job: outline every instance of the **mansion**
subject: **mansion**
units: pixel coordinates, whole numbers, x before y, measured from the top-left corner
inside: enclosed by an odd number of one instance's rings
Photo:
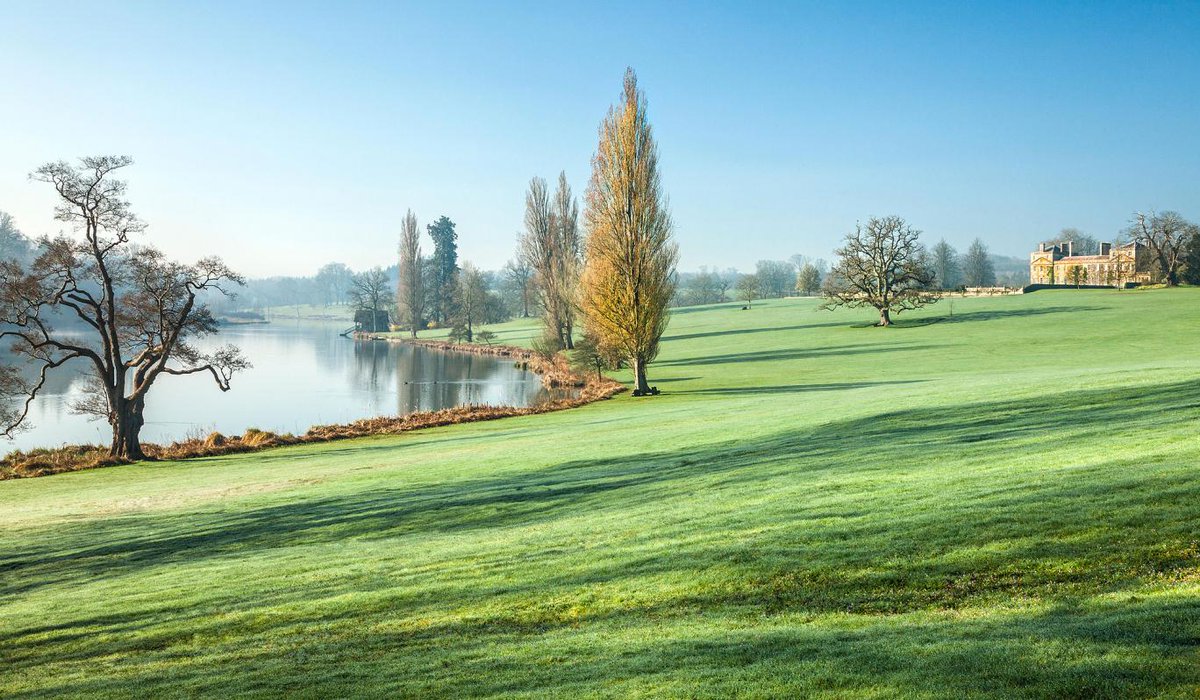
[[[1074,255],[1072,242],[1055,244],[1040,244],[1039,250],[1030,254],[1030,284],[1086,286],[1110,286],[1121,287],[1131,283],[1149,283],[1148,258],[1144,246],[1136,243],[1115,246],[1110,243],[1101,243],[1099,255]]]

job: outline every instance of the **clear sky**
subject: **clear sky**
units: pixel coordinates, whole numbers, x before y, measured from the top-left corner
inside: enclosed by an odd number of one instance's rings
[[[1200,219],[1200,3],[695,3],[522,3],[16,2],[0,2],[0,204],[28,234],[55,232],[50,191],[26,175],[44,161],[107,153],[132,155],[131,201],[151,226],[146,238],[184,260],[216,252],[250,276],[309,273],[333,259],[357,268],[392,263],[401,215],[411,206],[423,225],[445,213],[458,224],[462,257],[495,268],[512,254],[528,178],[565,170],[580,196],[586,184],[599,121],[619,93],[623,69],[633,65],[648,96],[685,269],[708,265],[750,268],[756,260],[800,253],[826,256],[857,219],[899,213],[934,241],[942,236],[960,248],[981,235],[995,252],[1022,255],[1064,226],[1079,227],[1103,240],[1121,229],[1134,209],[1173,209]]]

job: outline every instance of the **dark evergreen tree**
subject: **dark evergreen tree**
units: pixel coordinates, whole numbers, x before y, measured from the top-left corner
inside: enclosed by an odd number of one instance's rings
[[[434,249],[431,262],[432,283],[430,287],[433,317],[438,322],[444,325],[454,316],[457,296],[457,275],[459,268],[457,260],[457,235],[454,224],[447,216],[441,216],[437,221],[427,226],[427,231],[434,244]]]
[[[1185,283],[1193,285],[1200,285],[1200,232],[1194,232],[1189,238],[1186,244],[1184,254],[1184,269],[1182,274],[1182,278]]]

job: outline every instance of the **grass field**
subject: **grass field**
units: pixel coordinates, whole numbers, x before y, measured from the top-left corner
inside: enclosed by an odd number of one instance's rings
[[[899,327],[875,330],[871,312],[817,312],[811,299],[684,309],[675,314],[650,380],[666,393],[653,399],[618,398],[573,411],[182,463],[145,464],[0,483],[0,696],[363,696],[1006,697],[1197,697],[1200,678],[1200,289],[1129,292],[1058,291],[1004,298],[955,300],[900,317]],[[502,342],[532,338],[530,324],[499,328]]]

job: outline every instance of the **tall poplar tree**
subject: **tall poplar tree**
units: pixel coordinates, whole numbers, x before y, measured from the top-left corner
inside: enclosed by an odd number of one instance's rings
[[[673,225],[661,190],[657,148],[647,116],[645,94],[639,91],[633,69],[627,69],[621,102],[611,109],[599,128],[599,143],[593,159],[593,173],[587,190],[585,221],[587,236],[585,247],[585,265],[581,283],[581,305],[589,331],[606,351],[627,361],[635,374],[634,396],[654,393],[647,382],[646,369],[658,353],[660,339],[668,321],[668,304],[674,292],[678,249],[672,238]]]
[[[402,222],[399,250],[399,278],[397,300],[401,322],[408,325],[412,337],[416,339],[424,306],[423,264],[420,243],[420,234],[416,217],[412,211],[408,210]]]
[[[582,246],[579,233],[578,218],[578,206],[564,171],[560,171],[552,216],[555,243],[558,253],[556,263],[554,286],[558,302],[563,346],[568,349],[574,349],[574,334],[577,300],[577,293],[581,264]]]

